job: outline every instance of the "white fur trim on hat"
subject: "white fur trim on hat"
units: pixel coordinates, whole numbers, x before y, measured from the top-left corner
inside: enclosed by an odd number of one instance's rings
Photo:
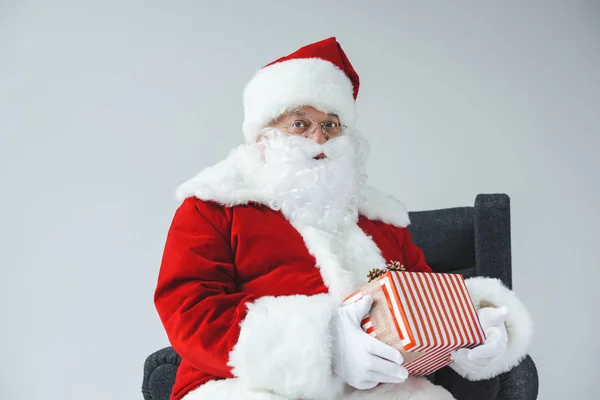
[[[345,73],[331,62],[316,58],[294,59],[281,62],[262,68],[257,73],[247,85],[244,91],[244,107],[245,119],[243,125],[243,132],[247,143],[255,142],[259,131],[290,108],[297,106],[310,106],[327,113],[337,113],[343,125],[354,126],[356,119],[356,113],[352,82]]]

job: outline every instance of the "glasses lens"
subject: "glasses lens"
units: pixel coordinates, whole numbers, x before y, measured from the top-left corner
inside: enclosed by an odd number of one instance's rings
[[[339,123],[331,121],[324,124],[324,128],[325,128],[327,134],[331,137],[339,136],[341,133],[341,127]]]
[[[310,131],[312,127],[313,124],[311,122],[302,120],[295,120],[290,126],[290,130],[295,134],[301,135],[306,133]]]
[[[290,131],[295,134],[300,135],[307,135],[313,133],[318,125],[321,125],[323,131],[326,136],[333,137],[338,136],[342,133],[341,130],[341,125],[336,121],[328,121],[323,123],[317,124],[309,120],[303,120],[299,119],[293,121],[289,126]]]

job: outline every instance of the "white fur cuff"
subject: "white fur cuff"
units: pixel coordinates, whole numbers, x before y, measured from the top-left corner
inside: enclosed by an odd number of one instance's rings
[[[470,374],[464,371],[456,364],[450,365],[457,373],[470,380],[480,380],[489,379],[510,370],[520,363],[526,355],[533,336],[533,322],[526,307],[513,291],[509,290],[499,279],[482,277],[466,279],[466,284],[476,309],[487,307],[497,307],[506,306],[508,310],[508,316],[505,322],[508,335],[508,347],[506,355],[489,367],[476,374]]]
[[[248,388],[268,391],[290,398],[317,399],[332,399],[342,388],[343,382],[332,373],[332,366],[330,322],[335,307],[328,294],[310,296],[263,297],[248,306],[248,313],[241,325],[239,340],[230,354],[230,365],[233,369],[233,373]]]

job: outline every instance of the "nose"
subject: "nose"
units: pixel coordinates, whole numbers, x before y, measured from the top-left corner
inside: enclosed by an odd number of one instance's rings
[[[326,136],[325,135],[324,129],[322,125],[317,125],[315,129],[310,137],[311,140],[318,144],[324,144],[327,140]]]

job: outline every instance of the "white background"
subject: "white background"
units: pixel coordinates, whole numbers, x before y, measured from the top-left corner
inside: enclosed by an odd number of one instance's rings
[[[315,1],[126,1],[0,1],[0,160],[2,188],[0,211],[0,301],[0,397],[4,399],[140,399],[143,359],[152,352],[168,344],[152,302],[165,236],[176,205],[173,192],[178,184],[219,159],[242,140],[241,89],[259,67],[308,43],[336,35],[363,80],[358,105],[361,131],[371,140],[372,154],[368,167],[372,184],[401,198],[411,210],[471,205],[477,193],[504,192],[512,197],[514,288],[530,308],[538,327],[531,352],[540,371],[542,399],[597,399],[600,350],[598,342],[600,182],[600,2],[588,1],[327,2]]]

